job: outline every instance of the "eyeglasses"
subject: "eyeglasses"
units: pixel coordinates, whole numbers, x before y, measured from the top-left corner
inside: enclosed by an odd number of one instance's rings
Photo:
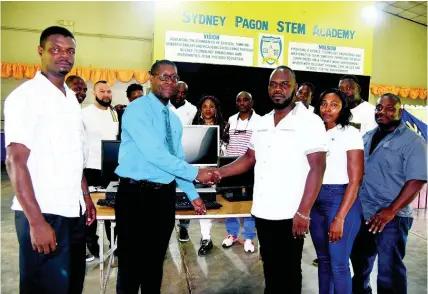
[[[180,77],[178,76],[174,76],[165,74],[161,73],[163,74],[152,74],[152,76],[154,76],[158,75],[160,80],[163,81],[167,81],[169,79],[171,82],[176,83],[180,80]]]

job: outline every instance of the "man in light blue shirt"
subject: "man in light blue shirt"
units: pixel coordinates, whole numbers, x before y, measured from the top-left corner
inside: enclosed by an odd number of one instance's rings
[[[142,293],[160,293],[162,278],[164,258],[175,221],[175,190],[177,185],[184,191],[195,208],[195,213],[204,214],[206,209],[194,186],[192,181],[210,182],[213,173],[208,169],[199,169],[189,164],[184,161],[185,155],[181,141],[183,128],[178,116],[169,109],[169,99],[176,94],[176,84],[179,80],[175,64],[167,60],[156,61],[151,68],[151,93],[129,104],[122,118],[122,125],[121,144],[119,152],[119,165],[116,170],[116,174],[120,177],[115,209],[118,232],[119,260],[119,271],[120,279],[117,284],[117,293],[136,294],[140,288]],[[142,243],[137,243],[135,237],[139,234],[151,238]],[[143,252],[148,254],[135,254],[135,252]],[[147,267],[142,271],[141,266]],[[147,223],[154,224],[147,227]]]
[[[364,152],[365,162],[363,183],[360,188],[359,195],[363,210],[364,221],[366,225],[362,225],[359,233],[354,243],[351,258],[354,272],[353,283],[353,293],[372,293],[369,282],[369,278],[377,254],[378,257],[377,294],[383,294],[398,293],[407,294],[406,268],[403,262],[406,250],[407,236],[412,224],[412,210],[409,205],[427,180],[427,161],[426,144],[420,135],[409,129],[401,119],[402,112],[400,98],[393,94],[384,94],[376,103],[375,117],[378,127],[364,135]]]

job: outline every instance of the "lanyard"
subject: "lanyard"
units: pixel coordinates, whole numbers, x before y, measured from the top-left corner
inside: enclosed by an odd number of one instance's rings
[[[237,119],[236,128],[234,132],[235,136],[237,134],[246,133],[248,125],[253,114],[254,110],[252,110],[251,113],[248,118],[245,129],[243,130],[238,130],[238,125],[240,117],[238,113]]]

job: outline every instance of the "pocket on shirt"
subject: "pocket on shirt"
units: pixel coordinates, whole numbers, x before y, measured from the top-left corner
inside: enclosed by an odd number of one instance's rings
[[[383,153],[383,157],[380,162],[380,165],[385,169],[392,173],[401,172],[402,168],[402,164],[403,162],[401,154],[401,145],[394,142],[389,141],[382,144],[381,148],[382,149],[377,151]]]

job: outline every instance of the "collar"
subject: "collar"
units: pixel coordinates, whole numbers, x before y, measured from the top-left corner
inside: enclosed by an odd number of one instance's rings
[[[295,107],[291,110],[287,116],[290,114],[295,115],[301,111],[298,110],[302,107],[307,110],[305,106],[300,102],[296,102],[295,105]],[[275,112],[274,108],[272,111],[267,114],[267,115],[271,115],[273,116]]]
[[[405,122],[401,119],[400,118],[400,123],[396,129],[392,132],[390,134],[402,133],[406,131],[408,129]],[[379,126],[376,127],[376,128],[368,132],[367,131],[367,135],[373,136],[377,131],[378,129],[379,131]]]
[[[147,96],[147,98],[150,102],[152,105],[154,110],[160,112],[161,112],[166,108],[171,108],[172,105],[170,101],[169,100],[167,105],[164,105],[151,91]]]
[[[252,112],[248,118],[245,120],[250,120],[254,115],[258,115],[257,114],[254,109],[250,109],[252,110]],[[240,113],[238,112],[239,113],[235,114],[237,116],[237,120],[238,120],[245,121],[241,119],[240,118]]]
[[[35,75],[34,80],[35,80],[42,83],[46,86],[48,87],[52,87],[61,92],[62,95],[62,93],[54,84],[47,79],[47,77],[42,74],[41,71],[37,71]],[[69,89],[65,82],[65,80],[63,84],[66,93],[72,91],[70,92],[75,93],[70,89]]]

